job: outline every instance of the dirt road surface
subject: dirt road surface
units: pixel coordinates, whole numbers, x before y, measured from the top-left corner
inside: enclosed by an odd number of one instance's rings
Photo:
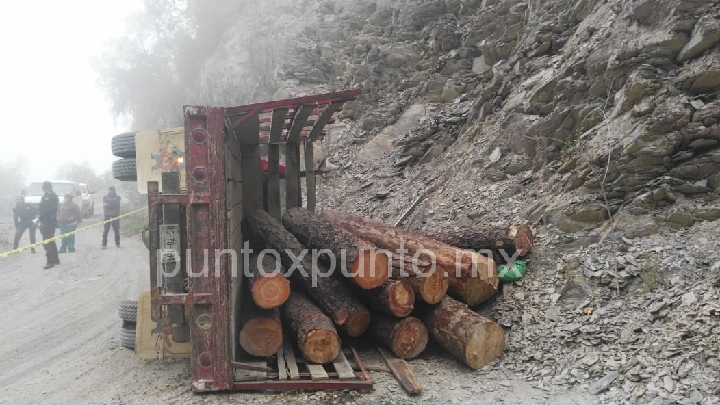
[[[109,403],[130,404],[254,404],[317,403],[325,404],[358,403],[373,404],[424,403],[597,403],[586,393],[574,393],[562,388],[535,388],[515,378],[508,371],[490,366],[480,371],[471,371],[437,349],[431,348],[419,359],[410,362],[423,386],[423,394],[415,397],[406,395],[375,353],[364,354],[363,359],[370,368],[375,387],[371,392],[239,393],[196,395],[190,392],[190,374],[187,360],[161,361],[137,359],[132,351],[121,347],[118,335],[120,323],[117,313],[118,303],[124,299],[136,299],[139,292],[149,288],[147,251],[138,237],[123,239],[121,248],[99,249],[102,229],[98,227],[77,235],[76,253],[61,254],[61,265],[44,271],[44,250],[32,254],[28,251],[0,260],[0,326],[0,403],[67,404]],[[12,223],[8,217],[0,219],[0,253],[11,249]],[[20,245],[28,244],[27,234]],[[100,220],[98,216],[85,222]]]

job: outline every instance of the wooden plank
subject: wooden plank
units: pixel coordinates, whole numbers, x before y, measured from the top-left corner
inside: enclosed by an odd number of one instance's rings
[[[337,101],[348,101],[356,99],[361,93],[361,89],[351,89],[342,91],[323,94],[306,96],[289,99],[272,101],[233,107],[224,108],[226,115],[230,115],[239,114],[245,112],[257,110],[261,112],[280,107],[287,107],[294,108],[300,105],[307,104],[325,104]]]
[[[396,379],[407,393],[411,395],[416,395],[420,394],[422,390],[422,386],[416,378],[408,363],[404,360],[393,356],[390,352],[381,346],[378,346],[377,348],[395,377]]]
[[[294,350],[290,341],[286,335],[284,342],[284,357],[289,375],[290,380],[300,380],[300,375],[296,360],[294,353]]]
[[[260,130],[259,115],[255,114],[244,122],[234,131],[237,139],[240,144],[251,145],[256,145],[260,143]]]
[[[287,143],[296,143],[299,141],[299,137],[302,130],[304,128],[308,118],[314,109],[313,105],[307,105],[301,107],[297,112],[291,128],[288,134],[287,139]],[[259,129],[259,122],[258,127]]]
[[[280,142],[280,137],[282,133],[285,126],[285,122],[288,112],[288,108],[279,108],[273,111],[272,121],[270,129],[271,135],[270,133],[269,143],[276,144]]]
[[[257,381],[267,380],[267,372],[263,372],[259,370],[235,369],[234,379],[236,382]],[[258,369],[262,369],[268,366],[266,361],[253,361],[251,362],[243,362],[243,363]]]
[[[300,206],[301,198],[300,171],[300,148],[298,143],[286,143],[286,210]]]
[[[278,378],[281,380],[287,380],[288,378],[288,374],[287,365],[286,361],[284,357],[284,349],[282,346],[277,353],[278,367]]]
[[[347,359],[342,351],[340,351],[339,355],[333,362],[333,364],[340,380],[348,380],[355,379],[355,374],[352,368]]]
[[[249,213],[254,210],[263,208],[262,174],[260,164],[261,155],[259,145],[240,145],[241,155],[242,187],[243,211],[243,218]]]
[[[314,212],[316,208],[316,179],[314,171],[313,142],[309,141],[304,141],[305,151],[305,173],[306,185],[307,209]]]
[[[329,378],[323,366],[320,364],[307,363],[306,366],[310,373],[312,381],[321,380],[328,380]]]
[[[342,106],[344,102],[335,102],[326,107],[314,125],[308,137],[312,141],[316,141],[318,137],[319,137],[324,126],[329,123],[336,111],[338,111]]]
[[[266,200],[268,213],[278,220],[281,220],[280,184],[280,173],[279,169],[280,161],[280,144],[268,144],[268,169],[267,192]]]

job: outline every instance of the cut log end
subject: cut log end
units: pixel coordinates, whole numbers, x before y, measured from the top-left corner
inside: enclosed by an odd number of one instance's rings
[[[260,317],[249,320],[242,328],[239,335],[239,342],[243,349],[253,356],[266,357],[273,355],[280,349],[283,344],[283,338],[282,327],[279,318],[263,317]]]
[[[299,343],[303,354],[307,361],[319,364],[331,363],[339,354],[341,347],[341,342],[338,336],[335,332],[327,330],[314,330],[309,332],[303,337]]]
[[[418,278],[418,284],[416,292],[422,301],[429,304],[438,304],[446,294],[448,290],[449,286],[448,272],[446,268],[436,263],[435,270],[422,277]]]
[[[493,361],[502,354],[505,348],[505,344],[504,331],[500,325],[490,322],[484,325],[484,328],[475,330],[466,344],[465,349],[465,361],[468,366],[476,370],[481,368]]]
[[[364,333],[368,328],[371,320],[371,316],[370,312],[366,310],[362,310],[354,313],[350,318],[349,316],[347,323],[344,327],[345,332],[352,337],[358,337]]]
[[[264,275],[255,282],[252,287],[252,293],[255,303],[260,307],[264,309],[269,309],[278,307],[285,303],[289,297],[291,289],[288,280],[282,274],[277,273],[273,274],[268,274]]]
[[[410,285],[401,281],[396,281],[399,283],[394,283],[389,287],[390,291],[389,296],[393,299],[389,301],[389,309],[392,314],[397,317],[406,317],[413,311],[415,303],[415,294]]]
[[[533,234],[531,229],[529,226],[522,224],[517,224],[519,225],[514,225],[509,228],[508,236],[514,239],[515,243],[515,248],[519,256],[524,256],[528,254],[532,248],[533,242]]]
[[[459,299],[463,302],[471,306],[479,305],[496,294],[498,290],[498,277],[497,264],[491,259],[482,256],[478,254],[470,253],[468,262],[473,261],[476,266],[465,269],[458,275],[456,270],[449,271],[449,291],[451,295]]]
[[[393,352],[400,358],[409,359],[417,357],[426,347],[428,343],[429,335],[427,328],[419,319],[413,317],[409,317],[402,320],[397,327],[396,333],[394,337],[392,348]]]
[[[372,252],[364,249],[358,256],[351,266],[351,273],[356,284],[365,289],[372,289],[381,286],[389,277],[389,260],[387,254],[381,251]]]

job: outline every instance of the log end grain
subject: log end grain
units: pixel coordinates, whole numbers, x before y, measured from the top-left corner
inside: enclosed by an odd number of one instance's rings
[[[406,317],[413,311],[415,303],[415,293],[409,283],[402,281],[394,281],[389,287],[389,309],[392,314],[397,317]]]
[[[519,256],[524,256],[528,254],[532,248],[534,236],[532,231],[530,227],[526,225],[521,224],[509,226],[508,237],[514,239],[515,243],[515,249]]]
[[[333,331],[322,329],[324,330],[313,330],[306,333],[298,342],[302,352],[307,361],[319,364],[329,363],[336,359],[341,349],[341,342],[339,336]]]
[[[370,312],[366,309],[362,309],[356,312],[355,312],[347,319],[347,323],[344,327],[344,329],[349,336],[354,337],[358,337],[366,332],[369,326],[371,321],[371,316]]]
[[[504,331],[500,325],[489,320],[482,325],[482,328],[475,328],[465,347],[465,361],[468,366],[476,370],[480,369],[494,360],[504,352],[505,348],[505,340]]]
[[[266,357],[274,355],[280,349],[283,344],[283,335],[281,323],[279,318],[267,317],[258,317],[250,320],[244,325],[239,334],[239,342],[243,349],[253,356]]]
[[[362,250],[359,254],[355,261],[352,263],[350,271],[356,284],[365,289],[372,289],[381,286],[389,277],[389,266],[390,262],[387,254],[380,250]]]
[[[252,295],[255,302],[258,306],[264,309],[269,309],[278,307],[285,303],[289,297],[291,289],[289,281],[280,273],[269,273],[264,275],[255,282],[252,287]]]
[[[467,250],[461,262],[469,265],[462,268],[450,270],[450,285],[449,290],[454,296],[470,306],[474,306],[482,303],[496,294],[498,290],[499,281],[498,277],[497,264],[493,259],[468,251]]]
[[[425,325],[418,319],[414,317],[408,317],[403,319],[398,324],[392,345],[392,349],[396,356],[403,359],[411,359],[416,357],[425,350],[429,339],[429,334]]]
[[[417,291],[418,295],[423,302],[430,304],[438,304],[446,294],[449,287],[449,274],[446,268],[439,264],[436,264],[434,270],[418,278],[418,282]]]

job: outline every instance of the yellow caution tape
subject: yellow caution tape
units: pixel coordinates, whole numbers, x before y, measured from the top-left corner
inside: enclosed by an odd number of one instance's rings
[[[147,206],[139,209],[126,213],[116,217],[81,228],[77,229],[74,231],[47,239],[40,242],[10,251],[4,253],[0,253],[0,259],[25,251],[29,249],[39,247],[50,242],[62,239],[70,236],[96,227],[135,214],[147,209]]]

